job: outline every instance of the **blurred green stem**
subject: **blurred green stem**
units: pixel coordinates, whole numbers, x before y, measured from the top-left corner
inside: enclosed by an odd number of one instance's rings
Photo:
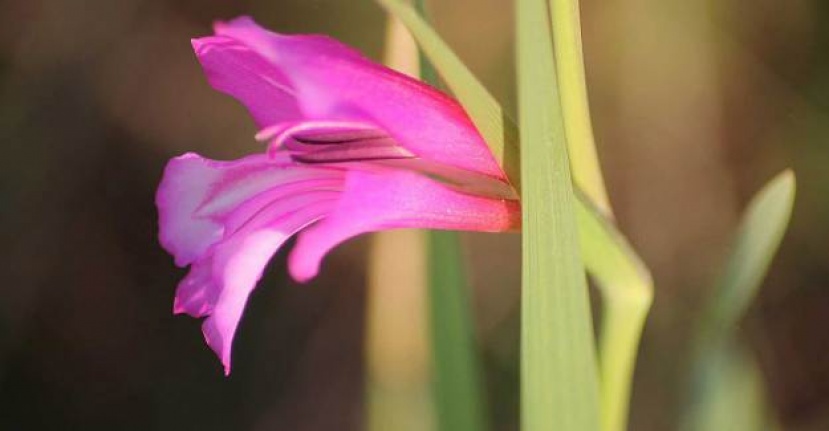
[[[426,259],[427,237],[426,232],[415,230],[396,230],[377,233],[373,238],[369,261],[366,313],[366,430],[371,431],[434,431],[435,424],[431,393],[430,347],[428,334],[427,263]],[[400,22],[390,18],[387,30],[385,62],[390,67],[409,74],[417,74],[417,48]]]
[[[726,429],[773,429],[765,403],[764,385],[752,357],[737,341],[738,324],[755,297],[782,240],[790,219],[795,197],[795,177],[792,171],[786,170],[774,178],[755,195],[742,217],[730,255],[698,322],[690,363],[687,402],[681,429],[688,431],[704,431]]]
[[[640,339],[651,301],[650,295],[645,293],[626,293],[621,289],[609,288],[614,294],[604,296],[603,300],[601,330],[599,344],[602,416],[602,431],[620,431],[626,429],[631,391],[631,384]]]
[[[488,428],[485,416],[483,389],[480,380],[480,371],[474,334],[474,328],[463,262],[459,235],[455,232],[429,231],[427,251],[428,273],[428,299],[433,379],[433,390],[437,424],[440,431],[484,431]],[[439,77],[431,63],[421,51],[419,57],[419,73],[422,80],[435,87],[440,87]],[[425,22],[430,21],[424,0],[416,0],[415,5]]]
[[[479,377],[480,371],[476,353],[476,346],[465,277],[463,271],[463,263],[459,238],[457,232],[430,231],[428,238],[428,269],[430,334],[432,350],[433,391],[439,431],[483,431],[487,429],[484,411],[483,395]]]

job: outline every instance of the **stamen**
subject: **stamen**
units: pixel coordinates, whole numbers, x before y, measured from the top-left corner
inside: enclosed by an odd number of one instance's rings
[[[400,146],[392,138],[382,138],[355,140],[342,142],[338,145],[326,145],[312,151],[306,151],[291,155],[295,161],[308,164],[353,162],[379,160],[406,159],[416,157],[411,153]]]
[[[371,139],[388,138],[388,135],[379,130],[350,130],[339,133],[332,132],[330,133],[323,133],[317,132],[301,135],[297,134],[293,136],[293,139],[303,144],[316,145],[341,144],[346,144]]]
[[[302,122],[294,122],[280,123],[263,129],[255,136],[258,141],[269,141],[268,153],[272,155],[276,151],[292,141],[304,139],[312,144],[319,143],[337,143],[345,140],[369,138],[386,136],[387,135],[369,123],[335,121],[304,121]]]

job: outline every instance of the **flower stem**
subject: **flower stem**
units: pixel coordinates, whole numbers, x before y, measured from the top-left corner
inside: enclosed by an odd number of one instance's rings
[[[459,239],[457,232],[430,231],[428,235],[429,299],[430,333],[433,363],[433,391],[439,431],[483,431],[487,429],[480,373],[466,283],[463,268]]]
[[[455,232],[429,231],[428,236],[427,257],[429,277],[429,317],[433,364],[433,391],[439,431],[484,431],[489,428],[486,421],[483,388],[480,379],[481,372],[474,334],[474,320],[472,316],[459,235]],[[437,88],[441,87],[437,72],[426,56],[420,51],[419,62],[421,80]],[[425,22],[430,22],[425,0],[415,0],[415,6]]]
[[[579,4],[579,0],[549,0],[553,35],[554,51],[563,116],[573,178],[576,185],[606,217],[610,217],[612,213],[597,155],[591,121],[583,57]]]
[[[601,383],[602,431],[622,431],[626,429],[633,371],[642,331],[652,300],[652,284],[647,271],[629,247],[602,247],[588,239],[582,239],[583,249],[597,248],[594,253],[584,251],[589,271],[596,280],[602,297],[601,328],[599,343],[599,363]],[[612,211],[602,177],[592,130],[583,56],[579,4],[578,0],[549,0],[557,72],[559,76],[559,87],[571,166],[575,183],[602,216],[612,219]],[[621,255],[610,264],[597,264],[592,260],[611,261],[601,254],[616,254],[620,250],[630,250],[627,254]]]
[[[601,385],[602,417],[602,431],[621,431],[626,429],[631,391],[631,385],[641,333],[652,301],[649,285],[640,286],[608,286],[607,290],[613,293],[604,295],[603,300],[601,330],[599,344]],[[645,287],[626,292],[631,287]]]

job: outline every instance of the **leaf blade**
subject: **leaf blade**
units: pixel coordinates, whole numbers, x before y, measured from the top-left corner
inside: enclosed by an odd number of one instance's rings
[[[747,369],[755,369],[753,360],[735,337],[738,324],[758,291],[774,256],[779,248],[790,220],[795,198],[796,180],[792,171],[786,170],[768,182],[752,199],[741,218],[731,252],[698,323],[689,373],[687,410],[683,419],[682,429],[692,431],[709,431],[726,422],[731,423],[757,424],[757,428],[775,428],[768,420],[764,386],[758,372],[746,373]],[[727,415],[723,411],[723,406],[728,406]]]
[[[522,253],[521,420],[524,431],[558,430],[565,431],[586,431],[599,429],[598,383],[595,350],[586,281],[582,264],[574,208],[575,204],[553,55],[552,38],[546,2],[542,0],[518,0],[517,7],[519,113],[521,137],[522,220],[523,224]]]
[[[463,269],[459,239],[457,232],[430,231],[428,239],[430,330],[433,351],[434,395],[437,414],[438,429],[445,431],[483,431],[487,429],[479,363],[476,351],[473,322],[470,311],[466,279]]]
[[[741,317],[756,294],[773,258],[781,243],[790,219],[794,202],[796,182],[792,171],[786,170],[771,180],[753,197],[742,218],[736,236],[734,246],[725,267],[723,274],[715,284],[715,294],[708,308],[705,325],[717,331],[732,329]]]
[[[558,70],[563,113],[569,153],[575,183],[591,200],[604,216],[610,217],[612,213],[596,149],[591,120],[585,74],[582,44],[579,0],[549,0],[556,60]]]
[[[625,239],[603,215],[601,210],[587,203],[587,198],[580,194],[582,198],[576,209],[582,254],[588,273],[593,277],[602,296],[601,330],[599,340],[599,366],[601,382],[602,429],[606,431],[625,430],[627,423],[632,377],[642,332],[653,298],[653,283],[649,271]]]

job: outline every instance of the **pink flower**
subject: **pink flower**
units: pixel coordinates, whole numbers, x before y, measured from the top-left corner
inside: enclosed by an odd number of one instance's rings
[[[395,228],[422,228],[485,231],[515,230],[520,222],[519,202],[504,174],[464,111],[454,100],[424,84],[372,62],[346,46],[324,36],[288,36],[268,32],[246,17],[215,25],[215,35],[191,41],[212,87],[233,96],[245,105],[261,130],[256,138],[269,144],[266,151],[235,161],[214,161],[189,153],[169,161],[156,197],[160,218],[160,241],[179,267],[190,266],[190,272],[177,288],[173,312],[204,318],[203,332],[209,346],[216,352],[229,373],[232,340],[248,298],[272,255],[291,236],[298,233],[298,241],[289,258],[289,271],[297,281],[307,281],[317,274],[322,258],[333,246],[362,233]]]

